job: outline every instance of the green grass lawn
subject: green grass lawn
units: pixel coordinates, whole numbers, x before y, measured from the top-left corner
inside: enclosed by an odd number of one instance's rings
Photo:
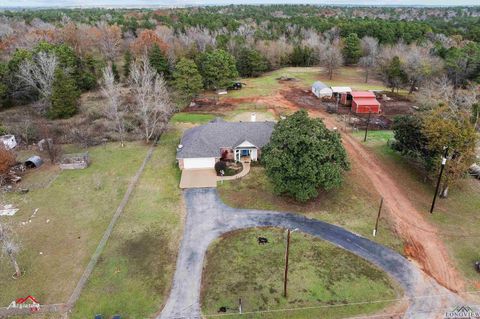
[[[364,83],[364,74],[361,68],[351,67],[342,67],[332,79],[330,80],[322,67],[288,67],[270,72],[256,78],[247,78],[240,80],[246,84],[241,90],[235,91],[230,91],[226,97],[229,98],[237,98],[259,96],[275,95],[284,86],[276,79],[282,76],[295,77],[299,81],[293,82],[285,82],[306,88],[310,88],[314,81],[321,81],[330,86],[349,86],[357,90],[388,90],[381,81],[372,77],[368,83]]]
[[[393,136],[392,131],[371,131],[365,147],[375,152],[382,162],[388,169],[395,179],[399,180],[410,198],[420,212],[424,212],[426,219],[436,225],[454,261],[466,279],[469,288],[477,288],[480,283],[480,278],[473,268],[474,262],[480,258],[480,248],[477,240],[480,235],[480,219],[478,215],[480,204],[480,182],[471,178],[466,179],[456,186],[451,188],[448,198],[437,200],[436,207],[433,215],[428,214],[434,191],[434,183],[425,179],[425,174],[416,168],[407,160],[387,145],[387,140]],[[354,134],[358,139],[363,139],[363,135],[359,132]]]
[[[316,309],[296,310],[248,315],[247,318],[342,318],[362,314],[369,314],[381,310],[392,303],[388,301],[362,305],[348,305],[357,302],[398,299],[399,289],[386,274],[362,259],[344,250],[305,234],[292,233],[290,252],[288,298],[283,298],[283,285],[285,242],[285,231],[278,229],[262,229],[256,228],[232,233],[214,243],[208,250],[203,280],[202,309],[205,316],[216,314],[220,307],[225,306],[231,313],[238,312],[238,299],[242,297],[243,311],[247,312],[306,307],[319,307]],[[259,236],[268,238],[268,244],[260,245],[256,242]],[[241,316],[228,316],[236,318]]]
[[[120,148],[118,143],[89,148],[92,165],[84,170],[65,171],[61,172],[54,170],[50,172],[47,165],[29,173],[25,179],[26,185],[38,185],[24,195],[9,193],[4,196],[5,202],[12,203],[21,209],[14,217],[0,217],[2,222],[11,223],[22,246],[22,250],[19,256],[19,264],[25,274],[18,280],[11,279],[12,268],[7,259],[0,260],[0,305],[7,306],[12,300],[30,295],[34,296],[42,303],[58,303],[65,302],[73,290],[117,207],[123,197],[131,179],[140,166],[149,148],[142,143],[128,143],[125,148]],[[59,174],[52,183],[44,183],[50,174]],[[37,213],[29,223],[29,218],[37,208]]]
[[[174,114],[174,115],[171,120],[172,123],[186,123],[203,124],[207,123],[212,120],[217,116],[213,114],[199,113],[195,113],[181,112]]]
[[[183,208],[181,192],[178,187],[179,179],[179,171],[175,161],[175,149],[181,134],[179,130],[173,128],[163,135],[134,192],[124,212],[115,228],[103,254],[77,304],[71,318],[91,318],[98,313],[108,318],[115,314],[119,314],[124,318],[147,318],[160,309],[168,295],[173,275],[175,262],[183,226]]]
[[[404,251],[401,240],[394,233],[387,219],[381,218],[379,231],[376,237],[372,236],[380,198],[372,192],[367,182],[368,178],[360,171],[356,169],[354,162],[350,171],[346,173],[344,183],[340,188],[327,192],[321,192],[317,198],[306,203],[300,203],[291,198],[274,194],[272,186],[266,175],[263,166],[254,166],[248,175],[238,180],[229,181],[218,185],[218,190],[221,197],[228,205],[241,208],[288,211],[301,214],[341,226],[392,248],[400,252]]]

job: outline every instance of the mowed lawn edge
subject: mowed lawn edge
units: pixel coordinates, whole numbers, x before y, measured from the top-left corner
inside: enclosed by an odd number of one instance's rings
[[[1,261],[6,270],[0,273],[0,284],[8,289],[0,290],[0,302],[6,306],[13,300],[30,295],[34,296],[42,303],[59,303],[66,302],[92,255],[118,205],[122,199],[129,184],[145,157],[148,147],[140,142],[129,143],[122,149],[117,143],[89,148],[92,164],[87,169],[61,172],[52,183],[40,188],[35,188],[25,195],[7,194],[7,199],[17,205],[21,209],[14,217],[3,220],[13,225],[22,249],[19,258],[19,262],[24,274],[20,279],[14,280],[10,277],[8,261]],[[36,208],[38,210],[35,216],[31,217]]]
[[[181,134],[178,128],[170,128],[161,138],[134,191],[124,213],[120,218],[104,251],[72,314],[72,318],[88,318],[100,313],[108,318],[115,314],[128,318],[148,318],[158,311],[166,301],[171,285],[183,227],[184,208],[181,191],[178,187],[179,171],[175,162],[175,149]]]
[[[402,297],[401,289],[387,274],[365,260],[331,244],[302,233],[292,233],[290,252],[288,298],[283,298],[283,282],[285,239],[285,231],[281,229],[267,228],[254,228],[231,232],[216,240],[209,248],[204,266],[202,286],[202,309],[205,317],[216,314],[220,307],[226,307],[232,318],[241,318],[232,314],[238,312],[238,300],[242,298],[242,308],[249,318],[340,318],[357,315],[374,313],[394,304],[396,299]],[[258,236],[268,238],[268,244],[259,245],[257,241]],[[290,311],[275,311],[288,308]]]

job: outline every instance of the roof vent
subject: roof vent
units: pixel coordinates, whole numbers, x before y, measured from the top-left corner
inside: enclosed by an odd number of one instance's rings
[[[182,149],[183,147],[182,143],[181,145],[180,143],[178,146],[178,149]]]

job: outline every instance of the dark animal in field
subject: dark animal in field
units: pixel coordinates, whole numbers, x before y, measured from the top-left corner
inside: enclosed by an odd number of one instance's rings
[[[268,239],[264,237],[258,237],[258,244],[263,245],[268,243]]]
[[[223,306],[219,308],[218,312],[221,313],[226,313],[227,311],[227,307]]]
[[[475,265],[475,270],[480,273],[480,261],[476,261],[474,267]]]

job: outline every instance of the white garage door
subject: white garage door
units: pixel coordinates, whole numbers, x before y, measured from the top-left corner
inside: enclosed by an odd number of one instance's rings
[[[210,168],[214,168],[216,162],[215,158],[185,158],[184,161],[184,168],[187,169],[195,169]]]

